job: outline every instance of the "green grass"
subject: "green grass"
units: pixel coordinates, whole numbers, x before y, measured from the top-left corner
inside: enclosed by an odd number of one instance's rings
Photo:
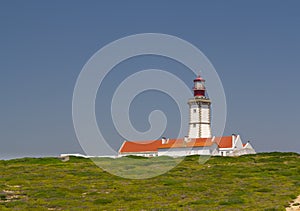
[[[112,175],[98,167],[89,159],[71,157],[70,161],[64,163],[55,158],[28,158],[5,161],[0,161],[0,210],[121,210],[284,210],[289,203],[300,194],[300,155],[295,153],[285,153],[276,152],[236,157],[213,157],[203,164],[199,164],[199,156],[190,156],[166,173],[149,179],[139,180],[126,179]],[[105,168],[114,167],[119,175],[149,174],[150,170],[155,169],[159,172],[163,172],[163,168],[177,163],[178,159],[163,157],[149,158],[149,159],[131,156],[133,159],[123,158],[115,159],[103,158],[95,160]]]

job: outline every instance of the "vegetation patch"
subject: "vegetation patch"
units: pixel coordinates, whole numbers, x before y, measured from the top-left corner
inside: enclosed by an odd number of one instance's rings
[[[243,199],[239,198],[229,198],[229,199],[225,201],[222,201],[218,204],[223,205],[228,205],[243,204],[245,201]]]
[[[0,210],[143,210],[284,210],[290,203],[295,206],[299,206],[298,202],[293,201],[300,193],[300,154],[274,152],[276,153],[263,153],[255,155],[247,155],[239,157],[220,157],[188,156],[180,163],[178,158],[162,157],[145,158],[136,156],[124,157],[116,159],[106,158],[98,158],[93,160],[82,158],[70,157],[70,161],[64,162],[55,158],[27,158],[4,161],[0,161]],[[148,179],[128,179],[109,174],[107,170],[112,166],[115,167],[117,175],[128,174],[135,176],[141,174],[151,174],[154,170],[164,174]],[[179,164],[165,173],[164,169],[174,165]],[[103,167],[103,169],[99,168],[95,163]]]
[[[111,199],[102,198],[94,200],[94,204],[99,204],[97,205],[102,204],[108,204],[113,202],[113,200]]]

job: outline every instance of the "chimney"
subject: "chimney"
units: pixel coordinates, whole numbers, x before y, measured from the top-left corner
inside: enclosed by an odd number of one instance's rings
[[[167,144],[167,141],[166,137],[162,137],[162,144]]]
[[[190,141],[190,140],[187,135],[186,137],[185,135],[184,140],[185,144],[186,143]]]

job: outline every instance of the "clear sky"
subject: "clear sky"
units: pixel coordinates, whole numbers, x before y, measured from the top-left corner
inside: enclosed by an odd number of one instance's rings
[[[244,141],[250,140],[257,151],[291,151],[300,152],[299,135],[300,116],[299,111],[300,41],[300,1],[128,1],[19,1],[9,0],[0,2],[0,94],[1,98],[0,109],[0,159],[27,156],[46,156],[72,152],[82,152],[74,131],[72,120],[72,95],[76,80],[83,66],[92,55],[103,46],[115,40],[132,34],[149,32],[170,34],[188,41],[200,49],[210,60],[219,74],[225,90],[228,110],[226,127],[224,135],[239,133]],[[118,148],[123,140],[115,131],[104,105],[111,97],[113,88],[126,76],[143,68],[158,68],[168,70],[181,77],[191,87],[193,77],[191,73],[181,74],[181,65],[162,58],[148,56],[129,60],[116,67],[108,77],[113,78],[103,85],[105,91],[97,95],[96,110],[100,129],[111,142],[111,147]],[[159,92],[145,92],[137,97],[132,104],[132,121],[138,130],[146,130],[149,126],[147,120],[147,112],[158,108],[163,110],[171,123],[165,134],[170,137],[177,135],[176,112],[177,107],[172,105],[172,99]],[[127,69],[119,74],[118,69]]]

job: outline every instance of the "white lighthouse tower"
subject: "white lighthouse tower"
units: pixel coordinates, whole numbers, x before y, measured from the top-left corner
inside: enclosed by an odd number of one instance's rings
[[[194,98],[190,99],[188,101],[190,112],[189,130],[188,135],[189,138],[210,138],[212,137],[211,130],[211,116],[210,107],[211,103],[210,99],[205,96],[205,91],[206,91],[204,83],[205,83],[205,80],[199,76],[194,80]]]

